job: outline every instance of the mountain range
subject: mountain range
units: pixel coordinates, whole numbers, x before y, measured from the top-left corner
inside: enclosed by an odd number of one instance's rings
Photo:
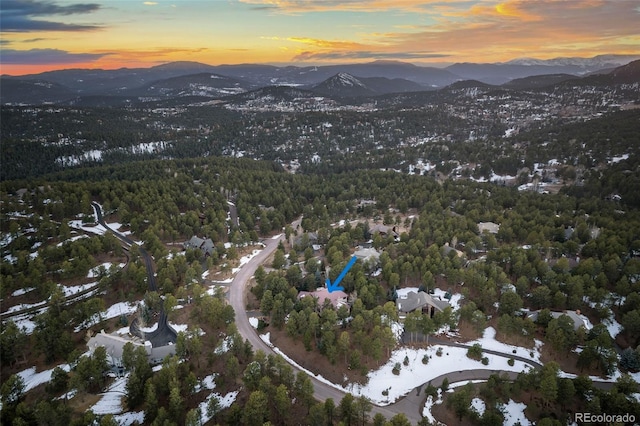
[[[492,64],[460,63],[443,68],[424,67],[398,61],[378,61],[369,63],[303,67],[291,66],[282,67],[256,64],[224,65],[215,66],[194,62],[175,62],[147,68],[106,70],[70,69],[23,76],[0,76],[0,100],[2,104],[52,104],[105,106],[138,103],[188,97],[198,100],[218,99],[270,86],[292,86],[320,95],[338,98],[375,96],[384,94],[436,90],[461,81],[474,80],[479,84],[498,85],[513,89],[532,89],[579,79],[607,82],[637,82],[640,56],[620,55],[603,55],[592,58],[558,58],[550,60],[524,59]]]

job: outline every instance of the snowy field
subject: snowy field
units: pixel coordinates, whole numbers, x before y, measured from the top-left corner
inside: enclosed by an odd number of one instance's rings
[[[31,367],[18,373],[19,376],[23,379],[25,386],[24,391],[25,393],[34,388],[42,384],[49,382],[51,378],[52,373],[55,367],[50,369],[37,372],[35,367]],[[67,364],[63,364],[58,366],[67,372],[71,371],[70,370],[70,366]]]
[[[92,324],[105,320],[117,317],[123,315],[128,315],[132,314],[136,312],[139,304],[144,303],[143,301],[131,302],[133,303],[125,302],[119,302],[111,306],[106,310],[100,313],[95,315],[91,318],[78,326],[73,331],[78,332],[88,327]]]
[[[375,404],[382,406],[392,404],[415,388],[424,384],[441,375],[453,372],[481,369],[487,369],[519,372],[528,371],[532,366],[520,361],[515,361],[513,367],[508,364],[508,355],[504,357],[490,354],[484,354],[489,360],[489,364],[485,366],[481,362],[469,359],[466,355],[468,349],[455,347],[433,346],[426,349],[401,348],[393,351],[390,360],[377,370],[369,373],[367,377],[368,381],[366,385],[354,384],[348,384],[344,386],[333,383],[321,376],[304,369],[292,360],[278,348],[273,346],[270,341],[270,334],[268,333],[260,336],[264,342],[273,347],[274,351],[282,355],[287,361],[321,381],[345,392],[349,392],[356,396],[366,396]],[[401,369],[397,376],[392,371],[396,363],[400,363]],[[430,357],[428,364],[422,364],[424,354]],[[438,347],[442,347],[442,356],[436,356]],[[409,365],[405,366],[403,362],[406,356],[409,360]],[[383,396],[383,391],[388,394]]]

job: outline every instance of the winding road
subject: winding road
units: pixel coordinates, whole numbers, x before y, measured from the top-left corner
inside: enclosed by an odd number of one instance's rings
[[[249,323],[249,319],[246,313],[246,298],[247,284],[257,268],[266,261],[269,256],[276,250],[280,241],[284,241],[285,237],[284,234],[265,241],[265,248],[240,269],[232,281],[229,293],[229,302],[236,313],[235,318],[236,326],[240,334],[251,343],[255,350],[260,350],[268,354],[276,354],[273,349],[262,340],[253,326]],[[416,403],[402,400],[398,403],[383,407],[373,405],[372,414],[380,413],[389,419],[399,413],[404,413],[412,424],[417,424],[422,418],[418,410],[422,401]],[[314,397],[321,402],[331,398],[338,405],[346,393],[319,380],[314,376],[310,376],[314,387]],[[297,219],[291,226],[295,229],[302,219]],[[294,365],[291,366],[297,371],[302,371]]]
[[[280,241],[284,241],[286,237],[282,234],[265,241],[265,248],[241,268],[232,281],[229,293],[229,301],[235,312],[235,320],[238,332],[251,343],[255,350],[260,350],[268,354],[276,354],[274,350],[261,339],[256,330],[250,323],[246,311],[246,300],[247,284],[258,267],[263,264],[276,249]],[[371,416],[380,413],[388,419],[402,412],[412,424],[418,424],[422,419],[421,411],[425,398],[422,390],[426,383],[413,390],[395,403],[385,406],[373,405]],[[429,383],[438,388],[446,377],[450,384],[475,380],[486,380],[493,374],[506,374],[512,381],[518,376],[518,372],[486,369],[469,370],[448,372],[430,380]],[[318,380],[315,376],[310,375],[314,388],[314,397],[321,402],[331,397],[338,406],[345,392]],[[504,357],[517,359],[528,364],[537,369],[541,368],[542,364],[527,358],[486,349],[484,352]],[[447,346],[467,348],[471,346],[445,340],[432,338],[432,343]],[[610,389],[614,383],[594,381],[594,386],[604,389]],[[302,219],[298,219],[290,225],[295,229]],[[293,364],[294,371],[302,371]]]
[[[153,332],[145,333],[144,339],[150,341],[153,347],[165,346],[170,343],[176,343],[177,334],[173,328],[169,325],[167,315],[161,305],[160,317],[158,321],[158,327]],[[114,234],[123,244],[126,249],[129,249],[135,242],[126,236],[109,227],[104,221],[101,206],[95,202],[91,202],[95,212],[97,222],[107,230]],[[139,252],[145,264],[147,272],[148,283],[150,291],[157,291],[157,285],[152,256],[140,245]]]
[[[229,301],[235,312],[235,322],[238,331],[243,338],[249,341],[255,350],[260,350],[267,354],[277,355],[272,347],[267,344],[261,339],[256,330],[250,323],[246,311],[246,299],[247,285],[257,268],[264,263],[277,248],[279,243],[286,237],[282,234],[264,241],[265,247],[238,271],[231,283],[228,295]],[[417,424],[422,420],[421,409],[424,402],[423,384],[396,402],[387,406],[372,405],[371,416],[380,413],[388,419],[402,412],[412,424]],[[473,380],[486,380],[493,374],[507,374],[510,379],[515,379],[519,373],[484,369],[469,370],[448,372],[429,381],[434,386],[440,386],[445,377],[452,383]],[[166,314],[162,310],[157,330],[146,335],[146,339],[151,341],[153,346],[161,346],[171,342],[175,342],[176,332],[169,326]],[[319,380],[315,376],[310,375],[314,388],[314,397],[318,400],[324,402],[331,397],[338,406],[346,392]],[[139,251],[146,265],[150,290],[157,290],[157,286],[153,266],[153,261],[150,255],[144,248],[140,247]],[[112,233],[126,245],[130,247],[135,242],[110,228],[103,220],[100,204],[92,203],[99,223]],[[506,357],[519,359],[535,368],[541,368],[542,365],[532,360],[485,349],[485,352]],[[440,345],[460,347],[470,347],[463,344],[436,339],[431,341]],[[593,382],[600,387],[610,388],[613,384],[606,382]],[[301,223],[301,217],[290,225],[295,229]],[[298,372],[303,370],[292,364],[293,369]]]

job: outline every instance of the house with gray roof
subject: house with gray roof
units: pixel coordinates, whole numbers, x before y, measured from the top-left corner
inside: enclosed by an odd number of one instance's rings
[[[485,231],[492,234],[497,234],[499,231],[500,225],[493,222],[479,222],[478,225],[479,232],[482,234]]]
[[[410,290],[405,297],[399,297],[396,301],[397,308],[401,317],[405,317],[407,313],[419,310],[432,316],[436,311],[441,312],[450,305],[447,301],[434,297],[434,296],[423,291],[415,292]]]
[[[143,347],[151,364],[160,364],[166,356],[175,354],[176,350],[176,346],[172,344],[163,346],[152,347],[151,342],[142,340],[135,337],[127,337],[116,334],[108,334],[103,331],[91,337],[87,343],[87,347],[92,351],[99,346],[105,347],[107,356],[107,361],[113,366],[122,367],[122,357],[125,344],[130,343],[134,346],[134,350],[138,347]]]
[[[204,239],[200,238],[194,235],[191,239],[183,244],[184,249],[198,249],[202,251],[205,256],[211,256],[215,250],[214,242],[210,238]]]
[[[582,314],[579,310],[575,311],[569,310],[562,312],[550,312],[552,317],[556,319],[563,315],[568,316],[572,321],[574,325],[574,329],[577,331],[579,328],[584,327],[587,331],[594,327],[593,326],[588,318]],[[527,317],[528,318],[535,322],[538,318],[539,311],[533,311],[528,314]]]
[[[360,248],[354,252],[354,256],[360,260],[364,262],[370,262],[377,263],[380,257],[380,253],[376,249],[372,247],[366,248]]]

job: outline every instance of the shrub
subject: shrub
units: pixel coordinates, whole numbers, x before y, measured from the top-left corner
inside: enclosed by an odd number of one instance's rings
[[[482,346],[477,343],[468,349],[467,356],[471,359],[478,360],[479,362],[482,358]]]
[[[635,351],[630,348],[626,348],[621,354],[620,361],[620,366],[628,371],[632,372],[636,372],[640,370],[640,355]]]
[[[443,351],[442,347],[439,347],[436,352],[436,355],[440,357],[441,356],[442,356]]]
[[[401,368],[401,364],[399,363],[395,363],[394,368],[393,366],[392,373],[395,375],[399,375]]]
[[[408,356],[405,356],[404,361],[403,359],[403,364],[406,366],[410,365],[409,364],[409,360]]]
[[[449,386],[449,381],[447,377],[445,377],[442,382],[441,384],[441,388],[442,392],[446,392],[448,390]]]
[[[489,360],[486,356],[482,358],[482,363],[483,365],[487,365],[489,364]]]
[[[513,358],[509,358],[508,363],[509,366],[514,366],[514,360]]]
[[[427,363],[428,365],[429,360],[429,356],[426,354],[425,354],[422,359],[422,363],[426,365]]]

